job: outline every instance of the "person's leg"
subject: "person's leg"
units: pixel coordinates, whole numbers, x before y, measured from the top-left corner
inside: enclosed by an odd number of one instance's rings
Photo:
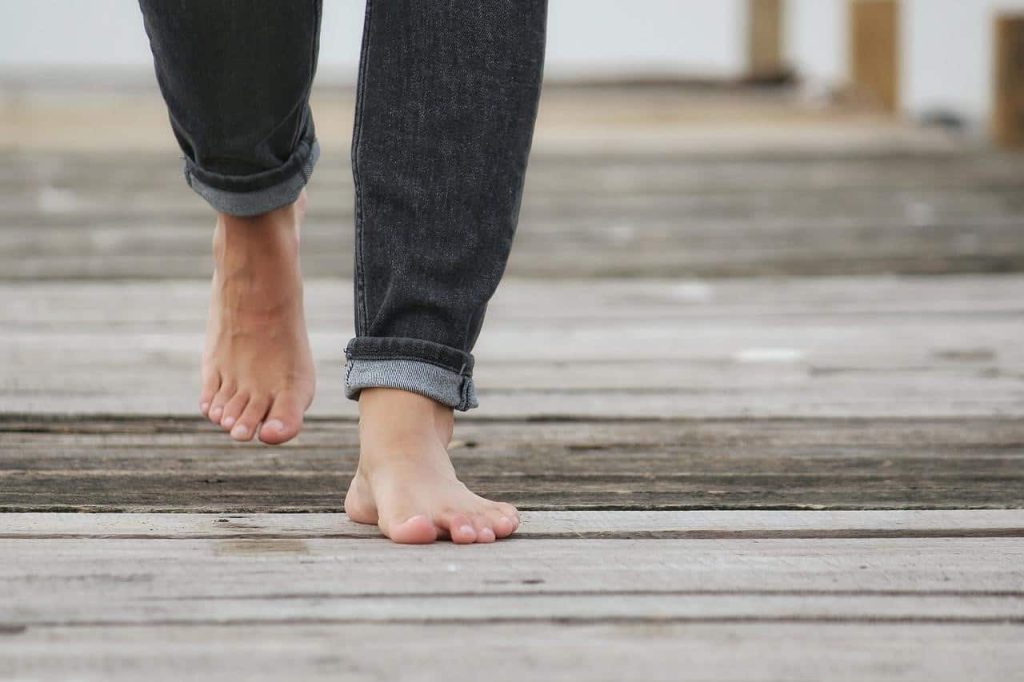
[[[346,394],[360,403],[360,466],[346,497],[346,511],[354,521],[378,524],[385,534],[400,542],[428,542],[448,535],[457,542],[489,541],[511,534],[519,523],[516,508],[474,495],[456,477],[446,450],[453,428],[454,410],[465,411],[478,405],[472,379],[472,353],[488,303],[503,274],[515,232],[540,90],[545,42],[546,2],[542,0],[489,0],[485,2],[425,2],[421,0],[367,0],[352,158],[356,189],[355,301],[357,334],[346,347]]]
[[[321,8],[320,0],[285,2],[277,0],[140,0],[160,88],[168,107],[173,131],[184,156],[186,182],[217,211],[214,245],[215,270],[202,369],[201,411],[238,440],[260,439],[269,443],[282,443],[297,434],[314,393],[314,371],[304,322],[298,254],[298,232],[305,200],[303,191],[319,155],[308,98],[316,66]]]

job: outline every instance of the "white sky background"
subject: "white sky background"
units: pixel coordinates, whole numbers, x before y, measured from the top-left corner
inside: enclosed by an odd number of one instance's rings
[[[550,0],[546,75],[555,78],[591,77],[637,73],[645,75],[736,76],[743,70],[743,0]],[[148,68],[150,57],[137,4],[131,0],[0,0],[0,68],[68,65]],[[320,61],[323,72],[335,79],[353,81],[358,60],[364,0],[325,0]]]
[[[745,63],[745,0],[549,0],[548,40],[545,76],[548,80],[634,76],[736,77],[743,74]],[[991,19],[997,10],[1024,10],[1024,0],[903,0],[902,101],[907,114],[914,116],[933,110],[948,110],[980,128],[987,120],[991,98]],[[72,66],[94,71],[99,79],[114,66],[142,78],[151,78],[150,56],[136,0],[0,0],[0,73],[27,68]],[[846,0],[788,0],[790,10],[785,25],[787,58],[810,83],[840,86],[846,79],[848,49],[845,25]],[[356,73],[365,0],[325,0],[319,76],[335,83],[353,83]]]

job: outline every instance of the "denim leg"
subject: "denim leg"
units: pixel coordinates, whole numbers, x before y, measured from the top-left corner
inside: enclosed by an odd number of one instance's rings
[[[150,42],[158,83],[168,107],[173,132],[184,155],[186,182],[217,211],[240,216],[257,215],[295,202],[310,176],[319,154],[308,98],[317,62],[321,8],[321,0],[139,0]]]
[[[542,80],[546,22],[546,0],[488,0],[484,2],[457,2],[453,0],[367,0],[351,156],[356,188],[355,300],[356,334],[346,348],[346,395],[355,400],[363,387],[382,386],[412,390],[464,412],[478,404],[472,380],[473,350],[488,303],[502,277],[515,233]]]

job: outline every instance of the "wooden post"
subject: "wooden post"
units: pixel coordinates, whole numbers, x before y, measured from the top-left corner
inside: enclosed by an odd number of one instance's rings
[[[899,0],[849,0],[849,9],[851,78],[857,92],[888,112],[896,112],[899,107]]]
[[[994,99],[992,121],[992,131],[994,140],[998,145],[1010,148],[1024,148],[1024,14],[998,16],[995,21],[994,90]]]
[[[748,0],[748,25],[747,29],[748,49],[748,76],[753,80],[777,80],[785,77],[786,73],[783,51],[783,32],[784,0]]]

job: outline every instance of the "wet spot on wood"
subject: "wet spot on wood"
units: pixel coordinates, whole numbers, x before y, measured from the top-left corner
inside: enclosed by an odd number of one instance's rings
[[[288,539],[246,538],[244,539],[232,539],[218,541],[216,545],[216,553],[222,555],[286,554],[306,554],[310,552],[306,541],[295,539]]]
[[[937,359],[960,362],[983,362],[996,360],[997,355],[993,350],[986,348],[964,348],[962,349],[946,349],[933,351],[932,355]]]

